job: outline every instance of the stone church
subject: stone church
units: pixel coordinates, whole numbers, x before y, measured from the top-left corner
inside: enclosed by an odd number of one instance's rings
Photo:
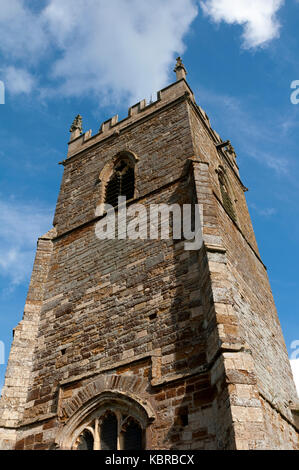
[[[272,295],[266,268],[259,253],[245,198],[246,189],[240,177],[234,149],[229,141],[223,141],[210,124],[208,116],[197,104],[186,79],[186,69],[179,57],[175,68],[176,81],[160,91],[155,101],[148,103],[144,100],[131,107],[127,116],[119,122],[118,115],[103,123],[98,133],[82,132],[81,115],[72,124],[67,157],[62,163],[64,171],[52,229],[39,239],[31,281],[22,320],[15,329],[0,406],[0,448],[22,450],[112,450],[165,449],[169,450],[234,449],[298,449],[298,401],[285,344]],[[99,239],[95,227],[109,215],[97,209],[108,202],[118,213],[118,196],[126,197],[126,209],[163,204],[200,206],[203,243],[197,250],[186,250],[184,238]]]

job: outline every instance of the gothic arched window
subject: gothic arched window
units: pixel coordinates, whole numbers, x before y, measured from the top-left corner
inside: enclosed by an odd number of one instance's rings
[[[124,425],[123,436],[123,449],[126,450],[139,450],[143,449],[143,437],[141,428],[139,424],[135,421],[131,419],[129,419],[127,425]]]
[[[137,419],[123,413],[120,409],[108,409],[104,414],[100,413],[100,415],[88,422],[83,427],[73,446],[73,450],[142,450],[144,447],[144,431],[141,424]]]
[[[86,428],[80,436],[77,443],[77,450],[93,450],[94,444],[94,438],[92,433],[87,429]]]
[[[229,185],[227,181],[227,179],[225,175],[225,170],[221,167],[217,170],[220,187],[223,205],[225,209],[232,219],[236,222],[237,218],[236,219],[236,214],[233,203],[231,195],[231,191],[229,189]]]
[[[110,413],[106,416],[105,416],[100,424],[100,438],[101,450],[117,450],[118,428],[118,421],[116,416],[114,413]]]
[[[115,207],[118,205],[118,196],[124,196],[128,200],[134,198],[135,188],[135,175],[134,168],[131,163],[125,159],[121,159],[116,165],[112,174],[106,186],[105,195],[105,203]]]

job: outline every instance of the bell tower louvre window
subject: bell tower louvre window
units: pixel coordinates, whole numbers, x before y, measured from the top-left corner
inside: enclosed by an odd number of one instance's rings
[[[121,160],[116,166],[112,175],[106,187],[105,203],[115,207],[118,205],[118,197],[121,196],[126,197],[127,200],[133,199],[135,190],[135,174],[134,169],[126,160]]]
[[[222,168],[221,168],[217,171],[218,175],[218,176],[221,194],[222,200],[223,205],[226,211],[234,222],[238,221],[237,220],[235,209],[233,204],[231,192],[229,189],[229,185],[227,181],[227,179],[224,172]]]

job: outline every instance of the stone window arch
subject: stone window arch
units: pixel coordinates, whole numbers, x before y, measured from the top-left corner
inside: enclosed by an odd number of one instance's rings
[[[142,420],[130,415],[130,411],[119,405],[107,404],[107,409],[94,414],[80,427],[72,444],[72,450],[141,450],[145,448],[145,430],[142,424]]]
[[[149,431],[154,415],[150,405],[137,397],[133,398],[130,393],[128,394],[118,391],[105,391],[86,402],[84,406],[79,408],[65,424],[57,437],[56,442],[58,448],[66,450],[136,450],[145,449],[150,436]]]
[[[103,168],[99,176],[99,181],[101,185],[101,197],[97,208],[96,215],[102,215],[104,212],[104,205],[108,204],[114,207],[118,206],[118,196],[125,196],[127,200],[134,199],[136,196],[136,165],[139,160],[135,154],[129,151],[121,151],[108,163]]]
[[[226,211],[234,221],[235,222],[237,222],[237,218],[234,203],[235,203],[235,199],[226,174],[226,170],[221,166],[220,165],[216,171],[217,172],[220,189],[222,201],[224,207]]]
[[[105,204],[108,204],[114,207],[118,206],[118,197],[121,196],[126,197],[127,201],[133,199],[135,194],[135,174],[134,167],[131,163],[127,158],[121,158],[119,162],[115,165],[114,170],[109,180],[106,185],[105,190]]]

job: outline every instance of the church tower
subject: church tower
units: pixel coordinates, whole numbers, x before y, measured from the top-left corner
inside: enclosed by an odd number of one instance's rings
[[[82,133],[82,119],[79,115],[72,125],[67,157],[63,162],[64,172],[52,230],[38,240],[37,251],[23,318],[15,330],[0,406],[0,448],[24,450],[53,449],[184,449],[298,449],[298,403],[287,352],[269,284],[266,268],[260,257],[245,198],[246,189],[240,178],[235,152],[229,140],[224,142],[211,127],[208,116],[197,104],[186,79],[186,69],[179,57],[175,70],[177,80],[159,92],[156,101],[148,103],[144,100],[131,107],[127,117],[121,121],[115,116],[103,123],[98,134]],[[186,237],[174,235],[174,218],[167,213],[174,205],[176,209],[192,207],[192,227],[196,226],[196,206],[198,210],[203,242],[186,249]],[[153,220],[146,218],[152,207],[162,206],[158,229],[171,220],[170,237],[152,237]],[[148,231],[135,227],[138,236],[128,238],[121,213],[137,211],[139,224],[147,220]],[[111,214],[116,216],[114,239]],[[106,223],[107,237],[99,237]],[[126,197],[126,202],[119,203],[118,196]],[[112,208],[102,208],[108,202]]]

